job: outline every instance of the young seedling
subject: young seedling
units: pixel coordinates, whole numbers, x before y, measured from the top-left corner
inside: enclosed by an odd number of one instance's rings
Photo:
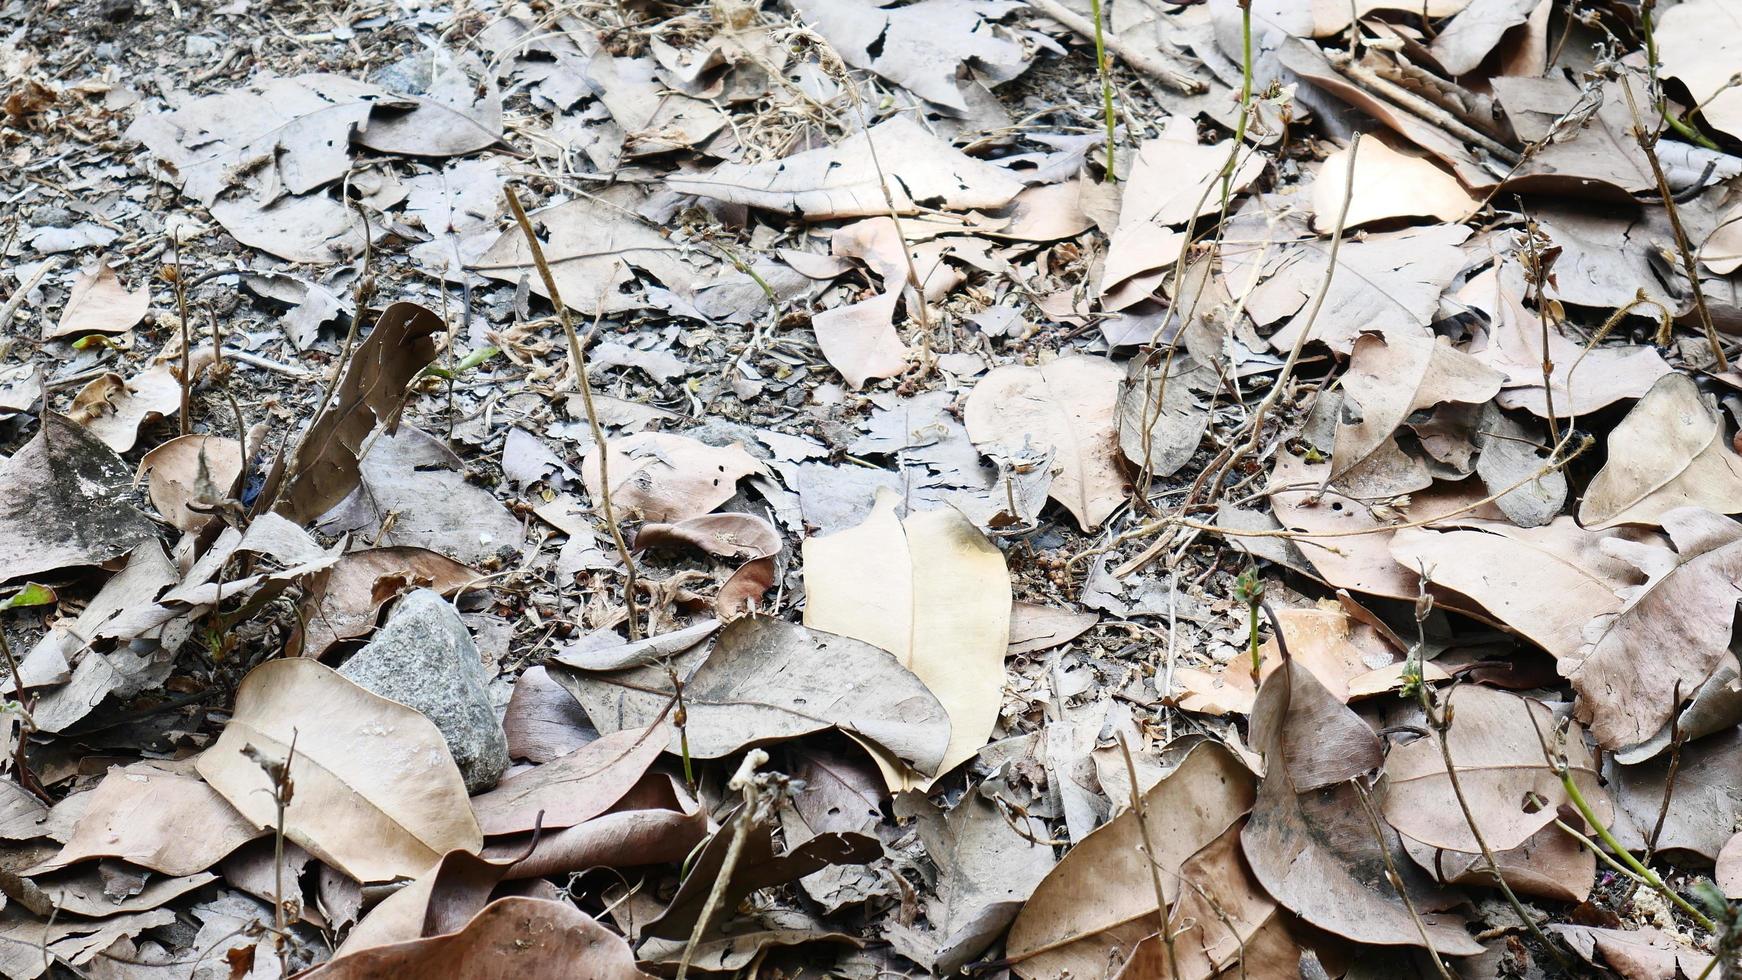
[[[1260,685],[1262,662],[1259,634],[1259,614],[1265,593],[1265,584],[1254,568],[1248,568],[1239,575],[1236,582],[1234,593],[1237,600],[1246,605],[1248,613],[1248,640],[1251,678],[1255,689]]]
[[[45,802],[52,803],[45,789],[29,769],[25,749],[28,736],[37,730],[30,708],[25,701],[24,687],[18,663],[5,636],[4,629],[0,627],[0,654],[3,654],[13,682],[16,709],[19,713],[21,730],[14,746],[14,761],[20,785]],[[35,584],[27,584],[18,591],[0,601],[0,613],[16,609],[54,604],[57,600],[56,593],[50,588]],[[7,710],[11,710],[13,705],[8,703]]]
[[[1106,153],[1104,182],[1113,183],[1117,181],[1115,169],[1115,106],[1109,59],[1104,36],[1102,7],[1101,0],[1091,0],[1091,14],[1094,21],[1094,37],[1097,72],[1100,80],[1105,130]]]

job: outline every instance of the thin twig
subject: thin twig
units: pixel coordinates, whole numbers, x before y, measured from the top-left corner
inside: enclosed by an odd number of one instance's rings
[[[614,513],[608,467],[609,448],[593,402],[584,350],[535,232],[513,188],[504,187],[507,202],[527,242],[531,258],[545,285],[548,297],[556,310],[568,344],[571,362],[599,458],[600,509],[626,571],[625,596],[629,636],[632,641],[640,639],[636,598],[636,567]],[[604,300],[601,296],[595,315],[595,330],[604,310]]]
[[[1170,927],[1171,909],[1166,898],[1147,819],[1147,806],[1141,791],[1137,772],[1125,733],[1118,732],[1119,745],[1128,774],[1132,811],[1138,824],[1143,843],[1145,862],[1148,866],[1156,900],[1160,934],[1166,947],[1171,977],[1180,977],[1175,940]]]
[[[1106,37],[1106,45],[1119,59],[1153,78],[1168,89],[1184,94],[1201,94],[1207,88],[1181,67],[1169,64],[1160,58],[1138,50],[1121,42],[1116,34]],[[1027,4],[1047,17],[1086,39],[1094,37],[1096,25],[1055,0],[1027,0]]]
[[[729,788],[742,791],[744,801],[735,824],[732,837],[720,868],[682,954],[676,976],[677,980],[684,980],[694,953],[715,912],[722,901],[755,819],[757,805],[755,769],[768,761],[768,755],[762,749],[752,749],[745,757],[729,784]]]
[[[1442,980],[1454,980],[1433,942],[1412,898],[1405,887],[1397,868],[1380,822],[1367,790],[1358,780],[1350,780],[1349,784],[1355,788],[1376,840],[1386,871],[1387,878],[1404,905],[1418,931],[1419,936]]]

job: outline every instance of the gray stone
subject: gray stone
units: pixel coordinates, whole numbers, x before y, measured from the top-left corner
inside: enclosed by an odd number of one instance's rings
[[[340,673],[371,692],[414,708],[430,718],[440,730],[471,794],[493,787],[510,764],[506,736],[486,690],[486,679],[471,635],[454,606],[432,590],[420,589],[403,597],[373,639],[339,669]]]

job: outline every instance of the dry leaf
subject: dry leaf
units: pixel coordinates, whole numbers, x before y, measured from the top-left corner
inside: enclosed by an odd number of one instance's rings
[[[1393,444],[1392,434],[1414,413],[1444,402],[1485,403],[1499,392],[1504,376],[1435,337],[1395,333],[1389,336],[1366,334],[1355,340],[1349,369],[1341,380],[1345,395],[1335,435],[1332,480],[1342,479],[1370,460],[1384,446]]]
[[[1173,360],[1164,377],[1158,367],[1146,367],[1146,358],[1133,358],[1119,389],[1119,443],[1125,458],[1142,472],[1145,467],[1154,478],[1173,476],[1191,460],[1210,422],[1210,413],[1194,394],[1193,388],[1216,389],[1215,374],[1193,363],[1189,358],[1181,357]]]
[[[1551,824],[1514,849],[1494,851],[1494,859],[1503,880],[1518,894],[1543,898],[1551,901],[1577,903],[1585,901],[1590,895],[1595,881],[1597,855],[1559,827]],[[1493,876],[1483,854],[1438,849],[1415,841],[1405,835],[1401,840],[1410,857],[1423,870],[1442,884],[1482,888],[1493,888]]]
[[[1454,688],[1445,702],[1452,721],[1446,738],[1460,786],[1485,842],[1497,852],[1517,848],[1556,819],[1557,808],[1572,805],[1536,734],[1555,730],[1552,710],[1538,701],[1469,683]],[[1429,846],[1472,853],[1482,848],[1466,820],[1452,786],[1437,737],[1431,735],[1393,746],[1385,759],[1387,786],[1382,813],[1397,832]],[[1585,799],[1607,825],[1611,820],[1610,808],[1600,786],[1596,764],[1585,745],[1583,731],[1575,724],[1566,735],[1567,766]]]
[[[971,440],[984,453],[994,451],[1009,455],[1052,449],[1054,465],[1059,468],[1048,495],[1070,511],[1084,530],[1094,529],[1124,501],[1127,483],[1118,463],[1118,398],[1124,372],[1111,362],[1099,357],[1070,356],[1036,367],[1009,365],[998,367],[981,379],[970,394],[963,415]]]
[[[1742,833],[1732,836],[1720,850],[1715,860],[1714,879],[1728,899],[1742,897]]]
[[[1221,209],[1222,174],[1229,164],[1233,148],[1231,140],[1209,146],[1164,136],[1143,142],[1132,163],[1130,173],[1120,187],[1120,210],[1118,223],[1110,236],[1103,283],[1103,290],[1143,273],[1173,266],[1179,256],[1180,238],[1167,229]],[[1230,180],[1230,195],[1244,190],[1265,171],[1266,159],[1258,154],[1242,154]]]
[[[1397,652],[1379,631],[1348,616],[1335,601],[1324,600],[1315,608],[1286,607],[1275,610],[1291,658],[1309,670],[1338,701],[1345,703],[1361,693],[1352,689],[1352,683],[1400,660]],[[1206,714],[1250,713],[1257,691],[1251,676],[1251,660],[1242,654],[1213,672],[1188,668],[1177,669],[1174,674],[1175,687],[1183,689],[1176,705],[1183,710]],[[1284,663],[1274,636],[1260,646],[1260,682]]]
[[[268,507],[295,523],[308,523],[340,503],[360,485],[362,478],[360,454],[371,433],[382,427],[394,432],[412,380],[435,359],[437,351],[432,335],[446,328],[440,317],[422,306],[404,302],[391,305],[382,313],[368,337],[357,347],[327,409],[310,423],[290,457],[277,459],[256,502],[254,513]]]
[[[111,450],[82,427],[57,414],[45,415],[43,430],[0,465],[0,581],[16,580],[53,569],[99,564],[121,556],[156,534],[151,521],[128,501],[129,474],[126,466]]]
[[[1672,801],[1653,849],[1648,842],[1663,806],[1671,763],[1668,753],[1637,765],[1611,767],[1610,774],[1616,814],[1614,830],[1619,843],[1633,851],[1653,850],[1699,856],[1701,863],[1716,861],[1733,834],[1737,818],[1742,815],[1742,730],[1732,728],[1683,745],[1676,773]]]
[[[1742,60],[1742,12],[1724,0],[1689,0],[1664,10],[1657,18],[1654,38],[1664,74],[1683,82],[1704,120],[1714,128],[1734,138],[1742,138],[1742,89],[1732,84],[1737,66]]]
[[[792,214],[812,221],[888,214],[891,208],[884,194],[893,198],[896,214],[914,214],[924,208],[997,210],[1012,201],[1023,185],[1004,168],[968,157],[930,133],[910,116],[898,114],[838,143],[757,164],[726,163],[699,175],[674,174],[665,180],[666,189]],[[885,186],[872,157],[874,152],[888,179]]]
[[[1264,755],[1266,772],[1242,838],[1243,851],[1258,880],[1277,902],[1312,925],[1362,944],[1415,945],[1422,941],[1416,920],[1396,890],[1405,888],[1435,948],[1447,955],[1473,955],[1482,949],[1456,922],[1433,914],[1452,904],[1412,867],[1395,833],[1385,829],[1369,811],[1355,784],[1384,762],[1380,742],[1362,719],[1337,701],[1304,667],[1291,660],[1263,684],[1252,714],[1252,745]],[[1390,852],[1401,881],[1391,883],[1381,847]]]
[[[636,268],[645,271],[672,290],[683,290],[698,276],[697,268],[685,259],[679,246],[650,225],[622,210],[587,196],[529,213],[535,229],[541,231],[540,243],[565,305],[591,316],[600,310],[609,313],[641,308],[643,302],[627,286],[634,280]],[[490,278],[513,283],[527,281],[532,292],[549,299],[520,228],[511,225],[468,269]]]
[[[438,49],[422,56],[433,61],[432,77],[419,93],[399,97],[412,105],[402,110],[391,102],[376,107],[366,124],[355,133],[357,143],[378,152],[428,157],[466,155],[489,147],[501,141],[503,128],[501,99],[497,89],[495,76],[472,56],[460,59]],[[461,64],[482,76],[479,82],[469,77]]]
[[[1343,220],[1346,230],[1371,222],[1406,217],[1431,217],[1456,224],[1475,209],[1478,202],[1455,178],[1422,157],[1394,150],[1381,139],[1365,140],[1357,157],[1353,193]],[[1343,209],[1351,151],[1344,147],[1329,156],[1314,178],[1311,189],[1315,228],[1322,233],[1330,232]]]
[[[1621,524],[1658,524],[1663,514],[1680,507],[1697,507],[1725,514],[1742,513],[1742,459],[1732,447],[1721,420],[1688,376],[1677,373],[1663,376],[1608,435],[1608,460],[1591,481],[1579,508],[1579,523],[1596,530]]]
[[[1450,77],[1466,75],[1478,68],[1509,30],[1524,23],[1539,4],[1539,0],[1472,0],[1432,41],[1429,47],[1435,59]],[[1448,215],[1447,220],[1458,220]]]
[[[537,825],[552,830],[577,825],[612,808],[641,778],[669,741],[671,733],[663,723],[648,729],[626,729],[602,737],[542,766],[508,775],[497,787],[472,799],[472,806],[482,831],[487,837],[533,830]]]
[[[1557,923],[1548,926],[1548,930],[1563,939],[1583,959],[1594,965],[1600,962],[1616,970],[1626,980],[1674,980],[1679,976],[1696,978],[1709,973],[1712,957],[1688,948],[1677,938],[1650,926],[1626,930]]]
[[[903,521],[895,517],[896,495],[882,490],[871,513],[859,527],[804,541],[805,625],[861,640],[888,651],[932,692],[948,713],[951,729],[948,748],[937,766],[920,769],[924,776],[939,775],[974,756],[989,738],[999,713],[1005,676],[1003,662],[1009,640],[1011,584],[1002,553],[958,512],[950,508],[911,514]],[[930,783],[901,773],[879,757],[892,790]]]
[[[1375,332],[1387,337],[1421,335],[1437,316],[1440,295],[1466,263],[1461,246],[1470,233],[1461,226],[1447,224],[1394,233],[1372,235],[1343,245],[1310,339],[1347,354],[1363,332]],[[1298,310],[1268,339],[1277,350],[1291,350],[1311,311],[1310,299],[1317,293],[1328,264],[1328,244],[1312,241],[1288,247],[1283,268],[1252,291],[1249,303],[1275,304],[1280,308]]]
[[[672,544],[690,545],[711,554],[742,561],[741,565],[721,587],[715,601],[716,615],[724,621],[751,611],[774,581],[776,572],[775,559],[784,547],[777,529],[765,519],[750,514],[722,513],[704,515],[673,524],[652,523],[644,525],[635,533],[634,546],[637,551],[650,547]]]
[[[1017,975],[1027,978],[1099,975],[1117,952],[1129,953],[1144,937],[1157,931],[1157,905],[1136,811],[1127,809],[1078,843],[1043,880],[1015,920],[1006,943],[1006,955]],[[1254,802],[1254,779],[1233,753],[1217,743],[1205,742],[1193,747],[1178,766],[1144,795],[1155,862],[1162,868],[1162,887],[1173,905],[1183,891],[1179,874],[1181,865],[1235,824]]]
[[[959,116],[971,115],[956,78],[964,64],[973,64],[976,76],[995,83],[1014,77],[1026,68],[1029,60],[1020,41],[993,25],[993,20],[1010,9],[1005,4],[972,0],[929,0],[889,10],[867,0],[797,0],[795,7],[808,26],[820,33],[849,65],[872,72]]]
[[[1012,607],[1010,623],[1010,640],[1006,655],[1011,656],[1034,653],[1062,646],[1093,627],[1101,618],[1099,613],[1092,611],[1071,611],[1017,600]]]
[[[287,647],[301,656],[321,657],[334,643],[363,636],[374,630],[380,609],[389,601],[416,588],[429,588],[446,595],[479,578],[479,572],[437,553],[416,547],[369,548],[347,554],[308,583],[299,611],[298,624]]]
[[[745,616],[723,627],[714,650],[703,659],[700,648],[671,659],[680,678],[693,669],[683,686],[688,752],[694,758],[717,759],[747,746],[838,728],[877,745],[923,772],[935,773],[950,743],[949,715],[923,683],[888,653],[860,640],[829,634],[759,616]],[[546,664],[553,677],[577,698],[602,733],[647,726],[667,711],[675,698],[662,655],[654,655],[649,665],[578,671],[559,660]],[[684,748],[675,732],[667,749],[676,754]]]
[[[600,737],[578,702],[549,675],[544,666],[529,667],[517,680],[503,719],[503,725],[511,757],[534,763],[550,762]]]
[[[612,504],[620,521],[633,515],[652,522],[680,522],[707,514],[734,496],[738,479],[764,472],[764,467],[737,442],[725,447],[713,447],[688,437],[671,433],[641,432],[622,438],[608,440],[610,455],[605,467],[612,484]],[[599,447],[591,447],[582,461],[582,477],[596,509],[601,498]]]
[[[855,390],[862,388],[866,381],[894,376],[906,370],[911,352],[892,326],[896,303],[900,297],[900,288],[892,288],[867,300],[824,310],[813,315],[811,325],[825,358]]]
[[[249,672],[238,689],[233,714],[219,739],[199,757],[199,773],[257,827],[267,828],[276,822],[271,779],[248,754],[250,748],[280,762],[289,757],[292,738],[296,749],[289,769],[297,791],[284,812],[285,836],[362,883],[418,876],[449,850],[477,851],[482,843],[462,779],[436,726],[417,711],[370,693],[330,669],[306,658],[269,661]]]
[[[58,322],[52,331],[46,332],[43,339],[48,340],[79,336],[90,333],[123,333],[139,323],[149,310],[150,300],[149,290],[145,289],[130,294],[107,262],[100,262],[94,271],[81,271],[73,284]]]
[[[517,858],[506,876],[512,880],[582,872],[601,867],[616,868],[685,861],[708,836],[711,821],[705,810],[686,794],[675,778],[652,772],[608,812],[576,826],[550,833],[517,835],[495,840],[486,852],[493,858]]]
[[[201,483],[225,496],[243,469],[243,447],[238,441],[224,437],[192,434],[174,438],[151,450],[140,461],[139,472],[147,477],[152,506],[174,526],[185,531],[198,530],[214,520],[216,515],[193,509],[189,504],[199,504],[207,508],[222,501],[207,499],[211,494]]]
[[[113,372],[102,375],[85,386],[75,397],[68,415],[119,454],[134,448],[141,426],[156,419],[174,416],[179,410],[182,388],[178,362],[160,362],[152,365],[127,382]],[[190,362],[190,369],[196,380],[213,361],[210,349],[195,352]]]
[[[1475,424],[1474,443],[1479,451],[1475,471],[1491,494],[1500,494],[1494,504],[1516,525],[1523,528],[1539,527],[1550,522],[1564,509],[1569,485],[1564,469],[1556,468],[1543,472],[1551,454],[1547,427],[1540,424],[1527,425],[1512,418],[1493,403],[1482,407]]]
[[[32,875],[94,858],[115,858],[171,876],[189,875],[208,869],[243,844],[262,833],[202,780],[140,763],[129,767],[111,769],[90,795],[84,811],[59,854],[30,871]]]

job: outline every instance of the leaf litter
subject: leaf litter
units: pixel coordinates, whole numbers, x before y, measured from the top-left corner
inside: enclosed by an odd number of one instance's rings
[[[115,2],[0,8],[0,498],[0,802],[0,974],[116,976],[654,975],[1381,976],[1689,976],[1742,955],[1737,657],[1738,378],[1731,339],[1742,319],[1742,102],[1727,4],[1466,0],[1296,4],[1244,3],[734,0],[709,5],[303,4]],[[423,710],[384,698],[332,668],[438,627],[478,669],[399,646],[397,670]],[[505,744],[512,769],[477,783],[461,738]]]

